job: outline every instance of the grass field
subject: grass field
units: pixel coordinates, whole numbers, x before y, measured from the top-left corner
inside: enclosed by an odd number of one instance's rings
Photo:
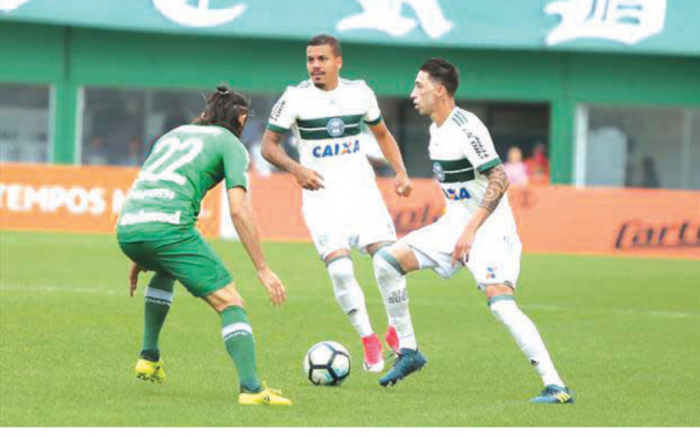
[[[447,282],[426,271],[408,277],[413,320],[421,347],[429,359],[428,368],[389,390],[379,387],[376,375],[361,372],[361,345],[335,302],[323,267],[310,244],[266,244],[270,264],[286,283],[290,300],[281,310],[272,309],[240,244],[218,241],[213,244],[233,271],[247,304],[258,347],[260,372],[272,387],[279,387],[296,402],[292,409],[237,406],[235,370],[222,345],[218,316],[178,285],[173,306],[160,342],[169,380],[162,386],[139,382],[132,373],[142,334],[143,277],[138,298],[129,299],[126,278],[128,265],[112,237],[2,232],[0,236],[0,426],[700,426],[698,387],[700,379],[700,263],[691,261],[526,255],[523,259],[518,302],[539,328],[564,380],[576,391],[576,404],[562,406],[530,405],[526,400],[541,390],[539,379],[506,331],[490,314],[484,300],[466,271]],[[355,359],[352,374],[341,388],[312,387],[300,370],[306,348],[326,338],[344,343]],[[376,331],[384,331],[385,317],[368,258],[358,257],[357,269]]]

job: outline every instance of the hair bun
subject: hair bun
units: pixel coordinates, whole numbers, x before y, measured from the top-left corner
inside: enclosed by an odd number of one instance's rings
[[[225,85],[220,85],[216,87],[218,93],[222,95],[226,95],[230,93],[232,91]]]

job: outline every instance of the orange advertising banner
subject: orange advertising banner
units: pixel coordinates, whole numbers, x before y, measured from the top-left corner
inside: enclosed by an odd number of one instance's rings
[[[88,167],[9,164],[1,164],[0,169],[0,229],[62,231],[82,233],[113,233],[118,215],[125,200],[127,192],[140,169],[134,168],[108,167],[92,166]],[[220,187],[216,187],[204,200],[198,226],[203,235],[210,237],[218,237],[220,226]]]
[[[700,259],[700,191],[594,188],[579,188],[564,186],[535,186],[509,189],[509,197],[525,252],[644,256]],[[301,214],[301,192],[294,179],[287,174],[274,174],[267,178],[251,176],[253,203],[260,225],[262,237],[270,240],[311,241]],[[378,183],[400,236],[433,222],[444,213],[445,202],[443,194],[436,182],[429,179],[413,179],[414,191],[410,198],[401,198],[393,192],[392,179],[379,179]]]
[[[509,197],[525,252],[644,256],[700,259],[700,191],[590,188],[583,189],[563,186],[535,186],[523,188],[510,187]],[[0,169],[0,229],[50,230],[89,233],[112,233],[128,189],[139,170],[132,168],[52,166],[1,164]],[[265,178],[251,174],[251,195],[262,238],[277,241],[311,241],[301,213],[301,191],[293,177],[287,174],[274,174]],[[380,179],[378,183],[400,236],[436,221],[444,212],[444,197],[436,182],[428,179],[413,179],[414,193],[408,198],[401,198],[393,192],[391,179]],[[222,193],[220,185],[205,198],[198,227],[206,237],[219,237]]]

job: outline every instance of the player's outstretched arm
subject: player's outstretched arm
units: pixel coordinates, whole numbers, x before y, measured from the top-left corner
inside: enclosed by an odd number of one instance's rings
[[[496,208],[505,194],[510,184],[502,164],[500,164],[484,172],[484,174],[488,179],[488,184],[484,196],[480,205],[475,211],[456,244],[452,254],[452,265],[461,262],[466,264],[471,247],[473,244],[476,232]]]
[[[258,278],[265,288],[273,305],[278,306],[282,304],[286,301],[286,291],[284,285],[274,272],[269,269],[260,242],[259,233],[248,194],[242,187],[235,187],[228,190],[228,194],[231,219],[240,239],[256,269]]]
[[[317,190],[324,187],[323,178],[320,174],[315,171],[302,166],[287,155],[282,146],[283,135],[268,129],[264,133],[262,141],[262,155],[266,160],[279,168],[287,171],[293,175],[300,186],[304,189],[313,190]]]
[[[401,152],[395,139],[382,120],[377,124],[370,127],[385,157],[394,170],[396,174],[394,182],[396,192],[401,196],[409,196],[412,190],[412,186],[405,167],[402,157]]]

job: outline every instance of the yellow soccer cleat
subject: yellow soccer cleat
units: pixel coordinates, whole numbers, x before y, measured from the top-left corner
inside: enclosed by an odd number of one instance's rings
[[[282,396],[282,392],[278,390],[266,388],[257,393],[240,393],[238,402],[242,405],[269,405],[290,406],[292,405],[292,401]]]
[[[137,362],[135,368],[135,373],[138,378],[145,381],[156,382],[161,384],[165,381],[166,377],[163,360],[161,359],[156,362],[141,358]]]

